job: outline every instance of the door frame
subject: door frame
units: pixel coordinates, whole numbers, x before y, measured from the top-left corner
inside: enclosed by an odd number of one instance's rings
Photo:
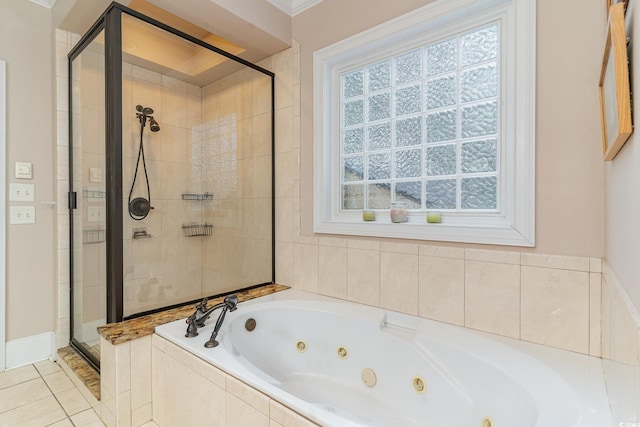
[[[6,106],[7,102],[6,67],[6,62],[0,59],[0,158],[5,159],[4,161],[0,162],[0,373],[6,369],[5,331],[6,325],[6,302],[5,298],[6,294],[6,233],[7,229],[6,225],[6,158]]]

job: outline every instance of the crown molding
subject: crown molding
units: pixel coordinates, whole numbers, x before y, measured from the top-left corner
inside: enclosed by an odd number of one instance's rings
[[[279,8],[279,9],[293,17],[294,16],[314,6],[323,0],[267,0],[272,4]]]
[[[41,6],[51,9],[54,5],[56,1],[57,0],[29,0],[32,2]]]

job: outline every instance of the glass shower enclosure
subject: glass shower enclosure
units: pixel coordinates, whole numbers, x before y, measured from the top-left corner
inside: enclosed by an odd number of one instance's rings
[[[228,52],[114,2],[69,53],[70,150],[70,179],[69,200],[71,252],[71,344],[99,369],[98,326],[240,289],[274,282],[274,235],[273,218],[274,74],[237,56],[243,48],[225,41]]]

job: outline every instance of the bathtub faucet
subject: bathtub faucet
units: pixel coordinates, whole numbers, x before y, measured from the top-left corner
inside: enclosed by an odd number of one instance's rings
[[[203,327],[213,312],[222,307],[222,312],[217,321],[214,330],[216,336],[221,326],[227,311],[233,311],[237,310],[238,298],[236,294],[224,297],[224,301],[207,309],[208,298],[204,298],[201,303],[196,306],[196,311],[185,320],[188,325],[185,336],[188,338],[198,336],[197,329]],[[215,337],[212,338],[215,342]]]

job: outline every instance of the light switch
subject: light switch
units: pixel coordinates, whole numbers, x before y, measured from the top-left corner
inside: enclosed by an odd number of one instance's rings
[[[10,183],[10,190],[9,201],[34,201],[34,194],[35,188],[34,184],[28,184]]]
[[[32,179],[33,175],[32,162],[15,162],[15,179]]]
[[[35,206],[10,206],[10,224],[32,224],[36,222],[35,211]]]

